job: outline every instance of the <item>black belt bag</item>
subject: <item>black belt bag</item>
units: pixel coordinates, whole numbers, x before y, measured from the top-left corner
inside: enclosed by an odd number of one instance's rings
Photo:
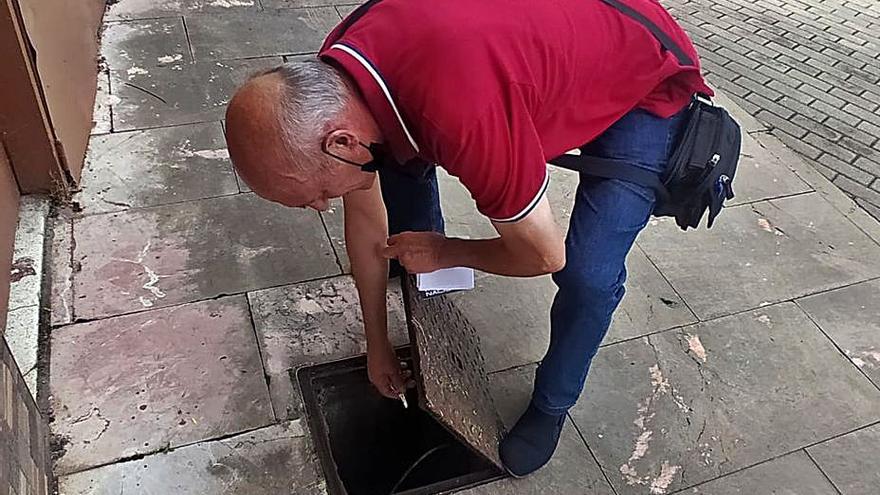
[[[726,110],[713,104],[707,95],[696,95],[686,110],[684,129],[668,163],[666,172],[661,176],[629,162],[587,155],[565,155],[552,159],[549,163],[597,177],[630,181],[654,189],[657,199],[653,215],[674,217],[680,229],[696,228],[708,208],[707,228],[711,228],[725,201],[734,198],[732,185],[740,155],[741,131],[739,126]],[[674,54],[682,65],[695,65],[685,52],[651,21],[629,7],[615,0],[601,0],[607,4],[645,26],[657,39],[664,48]]]

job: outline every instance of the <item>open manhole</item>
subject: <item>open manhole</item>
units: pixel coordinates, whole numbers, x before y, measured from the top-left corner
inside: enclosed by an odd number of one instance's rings
[[[329,495],[421,495],[447,493],[500,478],[502,473],[493,463],[442,424],[431,414],[420,407],[418,393],[412,389],[408,396],[409,408],[405,409],[400,401],[390,400],[379,395],[368,381],[365,356],[303,368],[296,373],[303,395],[306,415],[327,482]],[[409,357],[409,348],[398,350],[401,361],[413,364]]]

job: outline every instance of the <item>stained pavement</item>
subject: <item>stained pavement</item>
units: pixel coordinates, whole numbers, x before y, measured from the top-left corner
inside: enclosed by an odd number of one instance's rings
[[[285,209],[257,199],[235,178],[223,140],[223,109],[232,91],[250,72],[314,51],[326,31],[351,7],[321,5],[322,1],[216,0],[122,1],[111,6],[104,31],[102,89],[77,211],[62,211],[55,221],[52,248],[52,321],[48,384],[61,494],[176,493],[319,494],[326,489],[289,369],[364,352],[356,295],[343,248],[341,207],[322,213]],[[741,110],[733,107],[746,131],[736,199],[712,230],[682,234],[670,220],[652,219],[629,258],[629,289],[595,365],[586,391],[565,428],[558,453],[546,468],[525,480],[504,480],[470,490],[470,494],[588,493],[593,494],[738,493],[869,494],[880,484],[880,312],[880,225]],[[547,345],[547,317],[553,289],[548,277],[525,280],[479,274],[475,291],[454,296],[480,332],[496,404],[508,425],[526,404],[534,365]],[[493,234],[458,183],[441,174],[444,207],[451,234],[473,236]],[[571,173],[553,170],[549,196],[561,222],[569,215],[576,182]],[[389,294],[390,328],[395,342],[405,342],[399,291]]]

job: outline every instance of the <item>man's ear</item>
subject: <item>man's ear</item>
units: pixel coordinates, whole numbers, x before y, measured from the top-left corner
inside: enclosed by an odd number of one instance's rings
[[[351,153],[357,150],[359,141],[356,135],[350,131],[345,129],[339,129],[329,132],[324,141],[325,150],[331,153],[346,156],[350,156]]]

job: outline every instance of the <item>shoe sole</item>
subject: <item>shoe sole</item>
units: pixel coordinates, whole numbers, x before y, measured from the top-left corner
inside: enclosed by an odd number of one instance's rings
[[[518,475],[514,473],[508,468],[505,466],[503,466],[505,471],[507,472],[507,474],[516,479],[522,479],[529,475],[528,474],[522,475]]]

